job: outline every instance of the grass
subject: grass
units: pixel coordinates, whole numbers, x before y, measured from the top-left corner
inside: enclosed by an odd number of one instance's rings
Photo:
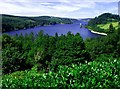
[[[113,26],[117,31],[118,27],[118,22],[110,22],[106,24],[104,24],[96,25],[102,29],[106,29],[105,30],[109,29],[109,25],[112,23]]]

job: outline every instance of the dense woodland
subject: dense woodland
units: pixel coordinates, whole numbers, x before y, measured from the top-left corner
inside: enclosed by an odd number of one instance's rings
[[[94,88],[113,88],[115,89],[120,87],[120,54],[120,25],[118,25],[118,29],[114,32],[111,33],[106,36],[104,36],[96,38],[89,38],[85,40],[83,40],[79,33],[75,34],[75,35],[70,32],[69,32],[65,35],[58,36],[57,32],[54,36],[50,36],[41,31],[36,35],[32,34],[34,33],[26,34],[24,37],[22,34],[19,36],[17,35],[13,37],[6,34],[3,35],[2,40],[2,44],[3,44],[2,48],[3,52],[2,54],[3,60],[2,58],[3,64],[3,73],[2,88],[5,89],[32,89],[49,87],[64,88],[83,88],[87,89]]]
[[[119,22],[120,20],[120,19],[119,15],[117,15],[109,13],[105,13],[101,15],[92,19],[88,22],[88,26],[87,27],[92,30],[100,32],[111,33],[116,30],[114,29],[116,28],[119,29],[117,27],[119,26],[117,25],[116,26],[116,27],[113,27],[113,23],[117,22]],[[108,24],[109,22],[110,24],[107,30],[105,27],[104,28],[100,28],[98,25],[102,24],[103,25]],[[115,24],[119,24],[117,23]]]
[[[46,16],[32,17],[25,17],[17,16],[7,15],[3,14],[2,17],[2,30],[3,32],[15,30],[18,30],[30,28],[37,26],[53,25],[58,24],[70,24],[74,22],[75,21],[77,20],[73,19],[63,18],[56,17]]]

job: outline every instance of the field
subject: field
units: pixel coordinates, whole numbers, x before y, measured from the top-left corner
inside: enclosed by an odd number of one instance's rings
[[[106,24],[102,24],[96,25],[102,29],[106,29],[105,30],[109,29],[110,24],[112,24],[116,31],[118,28],[118,22],[110,22]]]

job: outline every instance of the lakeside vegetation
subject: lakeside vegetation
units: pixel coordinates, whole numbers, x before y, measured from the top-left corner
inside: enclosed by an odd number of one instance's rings
[[[75,35],[70,32],[69,32],[65,35],[58,36],[57,32],[54,36],[50,36],[41,31],[36,35],[32,34],[34,33],[27,34],[24,36],[21,34],[19,37],[18,35],[14,36],[10,36],[6,34],[3,34],[2,41],[2,49],[3,51],[2,56],[3,66],[2,87],[4,89],[24,89],[49,88],[47,87],[56,88],[84,88],[88,89],[93,88],[113,88],[115,89],[120,87],[120,54],[120,26],[118,23],[116,31],[111,32],[107,36],[95,38],[89,38],[84,41],[80,35],[79,33],[75,34]]]
[[[101,15],[92,19],[88,22],[88,26],[87,27],[88,29],[92,29],[94,31],[105,33],[110,33],[117,30],[118,28],[118,24],[120,24],[119,20],[120,22],[120,18],[119,15],[115,15],[110,13],[105,13]],[[112,27],[112,31],[110,30]]]
[[[2,32],[10,31],[14,30],[18,30],[30,28],[37,26],[44,26],[48,25],[63,24],[70,24],[74,22],[75,21],[77,20],[75,19],[61,18],[57,17],[45,16],[33,17],[29,17],[15,16],[2,14]]]

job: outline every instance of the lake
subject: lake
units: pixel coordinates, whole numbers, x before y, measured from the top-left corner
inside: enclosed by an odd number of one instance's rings
[[[91,31],[84,27],[87,23],[86,21],[80,20],[81,21],[77,21],[72,24],[60,24],[45,26],[35,26],[37,27],[27,29],[14,31],[6,32],[4,32],[10,35],[15,36],[16,34],[20,35],[22,33],[24,35],[27,33],[28,34],[32,32],[35,34],[38,34],[39,31],[42,30],[44,31],[44,34],[49,34],[47,35],[54,36],[56,32],[57,34],[58,32],[59,37],[61,34],[67,34],[69,31],[74,34],[79,33],[80,33],[81,37],[84,39],[88,38],[92,38],[96,37],[101,36],[101,35],[93,33]],[[82,24],[82,28],[80,28],[80,22]]]

